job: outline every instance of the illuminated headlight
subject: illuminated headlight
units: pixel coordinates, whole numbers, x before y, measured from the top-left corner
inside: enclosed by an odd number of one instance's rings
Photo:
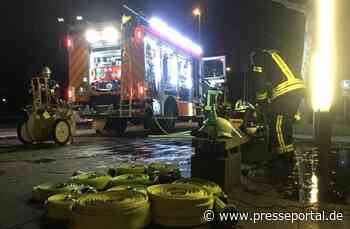
[[[153,104],[153,114],[156,115],[160,115],[161,111],[161,107],[159,102],[158,101],[154,99],[153,102],[152,106]]]
[[[119,35],[117,30],[115,28],[111,27],[106,27],[102,32],[102,39],[109,42],[114,42],[118,40],[119,39]]]
[[[101,37],[100,38],[100,33],[98,31],[94,30],[88,30],[85,35],[86,36],[86,40],[91,43],[95,43],[99,41]]]

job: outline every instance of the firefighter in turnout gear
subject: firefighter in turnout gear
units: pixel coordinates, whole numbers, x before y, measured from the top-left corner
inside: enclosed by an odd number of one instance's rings
[[[256,99],[259,107],[264,114],[269,125],[270,135],[270,149],[272,150],[274,159],[267,165],[280,175],[280,181],[284,181],[291,175],[294,166],[295,150],[293,143],[293,124],[304,92],[305,86],[302,80],[297,78],[293,73],[290,68],[282,58],[278,51],[274,50],[259,50],[252,53],[250,57],[251,65],[256,84]]]
[[[52,72],[50,68],[48,67],[43,67],[41,70],[39,77],[47,80],[47,84],[48,88],[47,89],[52,102],[55,104],[57,104],[58,103],[59,95],[58,93],[59,85],[55,80],[51,78],[52,74]]]

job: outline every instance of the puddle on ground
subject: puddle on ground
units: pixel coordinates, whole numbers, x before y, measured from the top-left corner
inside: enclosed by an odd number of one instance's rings
[[[286,185],[282,187],[279,187],[275,185],[270,185],[272,192],[275,191],[282,198],[300,202],[306,204],[313,204],[320,201],[320,195],[325,195],[327,198],[326,202],[335,204],[346,205],[350,204],[350,145],[333,145],[328,154],[326,162],[326,166],[322,166],[327,169],[322,172],[322,176],[320,176],[320,171],[319,150],[308,143],[302,142],[298,142],[298,151],[296,155],[296,164],[291,179],[287,181]],[[254,169],[255,164],[242,164],[242,175],[246,176],[250,169]],[[261,158],[261,155],[255,156],[255,152],[253,152],[252,156]],[[324,175],[328,173],[328,177]]]
[[[324,167],[328,169],[322,172],[322,174],[328,174],[328,177],[320,176],[319,151],[317,148],[303,149],[298,152],[297,159],[298,162],[294,172],[294,180],[298,180],[300,185],[300,190],[293,190],[294,195],[290,193],[286,194],[287,198],[297,200],[304,203],[317,203],[319,200],[319,196],[324,193],[328,198],[327,202],[344,205],[349,204],[350,188],[350,146],[336,145],[333,146],[328,155],[327,166]]]

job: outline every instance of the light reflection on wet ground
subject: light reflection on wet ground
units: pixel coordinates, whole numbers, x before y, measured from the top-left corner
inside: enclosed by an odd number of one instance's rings
[[[1,191],[0,224],[5,226],[5,228],[12,226],[18,222],[26,221],[31,218],[40,216],[41,212],[31,208],[25,204],[30,199],[32,186],[49,181],[57,182],[60,181],[66,181],[73,172],[77,170],[87,171],[92,170],[104,170],[119,163],[128,162],[134,162],[151,163],[156,161],[174,164],[179,166],[183,177],[190,177],[190,160],[192,153],[191,140],[187,138],[183,139],[156,139],[135,137],[129,138],[112,138],[90,137],[77,138],[77,142],[72,145],[64,147],[57,147],[52,144],[47,144],[25,148],[19,145],[17,141],[5,146],[0,149],[0,187],[7,187]],[[27,225],[20,228],[37,228],[36,225]],[[4,209],[12,209],[9,211],[2,212]]]
[[[49,144],[45,144],[43,149],[39,146],[27,149],[17,146],[4,147],[0,149],[0,163],[1,167],[0,174],[0,187],[7,187],[1,195],[7,197],[2,203],[1,209],[12,209],[1,216],[7,226],[16,222],[20,213],[23,220],[40,213],[22,204],[29,199],[32,186],[47,181],[59,181],[66,180],[75,170],[84,170],[105,169],[113,165],[124,162],[136,162],[149,163],[157,161],[175,164],[179,166],[183,176],[190,177],[190,161],[193,150],[191,146],[191,140],[187,138],[163,139],[142,138],[138,137],[128,138],[108,138],[84,137],[78,139],[75,144],[62,148]],[[297,165],[294,172],[294,176],[301,183],[301,188],[279,193],[281,198],[286,198],[305,203],[312,203],[317,202],[319,189],[318,184],[318,151],[312,145],[305,143],[298,143],[299,152],[297,156]],[[332,184],[332,201],[339,204],[346,204],[350,181],[350,145],[334,145],[330,157]]]
[[[319,184],[320,180],[319,161],[318,149],[309,144],[299,144],[299,149],[296,157],[297,159],[297,164],[293,173],[294,179],[298,180],[300,184],[300,190],[295,189],[293,192],[299,195],[287,195],[287,198],[299,201],[305,203],[315,203],[319,201],[319,195],[321,191]],[[330,181],[328,187],[330,192],[328,201],[337,204],[349,204],[348,199],[350,188],[350,146],[342,144],[334,144],[329,153],[328,161]]]

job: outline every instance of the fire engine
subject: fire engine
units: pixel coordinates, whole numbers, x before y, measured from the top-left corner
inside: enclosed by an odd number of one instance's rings
[[[143,124],[146,129],[159,128],[165,131],[173,131],[176,120],[198,120],[202,118],[201,99],[202,95],[200,70],[202,53],[202,48],[198,45],[172,28],[166,23],[160,19],[155,17],[147,19],[135,14],[123,16],[121,23],[105,23],[88,25],[84,32],[77,33],[71,36],[71,46],[69,50],[69,84],[68,97],[69,101],[79,104],[84,104],[85,109],[81,109],[80,114],[85,117],[94,118],[96,129],[112,130],[122,134],[126,129],[128,123]]]

